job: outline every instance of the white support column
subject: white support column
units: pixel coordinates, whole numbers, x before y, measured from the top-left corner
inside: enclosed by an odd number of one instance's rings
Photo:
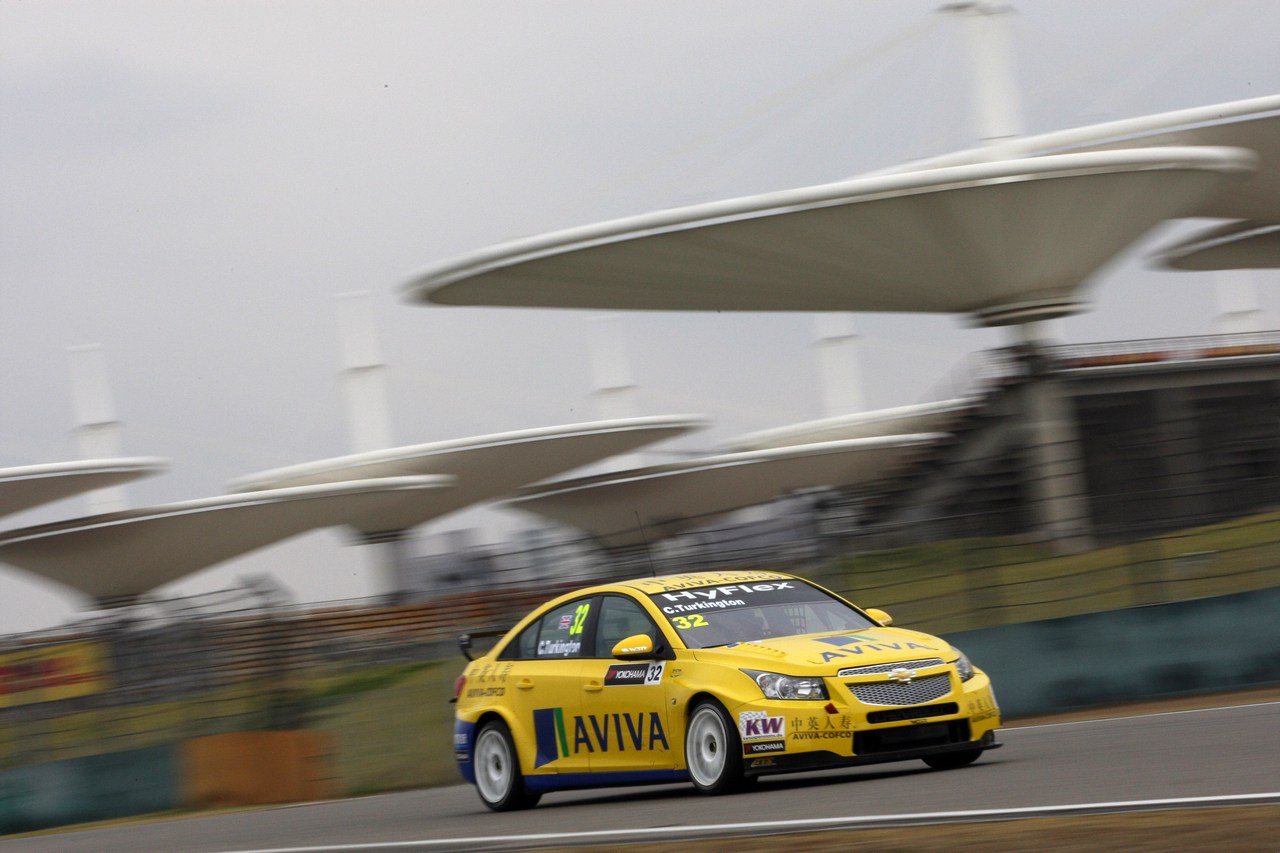
[[[388,448],[392,445],[389,421],[389,411],[386,387],[386,366],[383,362],[369,292],[355,292],[337,295],[340,343],[342,355],[344,396],[348,411],[348,422],[354,452],[361,452]]]
[[[859,351],[859,339],[851,314],[818,314],[814,316],[815,344],[825,417],[833,417],[861,412],[866,408],[862,384]]]
[[[336,295],[342,367],[342,389],[346,405],[352,450],[357,453],[390,448],[392,444],[386,377],[387,367],[383,359],[370,293],[365,290]],[[408,531],[399,530],[362,535],[360,541],[372,551],[377,567],[379,593],[386,603],[395,604],[404,598],[410,587]]]
[[[1029,383],[1023,389],[1029,472],[1028,483],[1036,529],[1048,539],[1059,553],[1075,553],[1093,547],[1092,522],[1089,504],[1089,493],[1073,407],[1058,381],[1042,380]]]
[[[621,317],[618,313],[588,318],[587,335],[593,386],[592,394],[594,398],[597,416],[603,419],[612,419],[636,417],[638,412],[637,389],[632,380]]]
[[[379,594],[385,602],[392,604],[397,603],[409,593],[411,585],[408,570],[409,553],[407,531],[387,531],[374,534],[362,534],[360,539],[361,543],[372,549],[378,564],[377,571],[380,579]]]
[[[975,130],[980,139],[990,144],[1019,137],[1024,133],[1023,118],[1017,89],[1009,29],[1011,7],[988,0],[952,3],[943,9],[961,16],[965,28],[972,76]]]
[[[597,417],[604,420],[638,417],[638,390],[632,379],[621,316],[617,314],[608,314],[587,318],[587,343],[593,383],[592,396]],[[610,458],[603,463],[606,469],[614,471],[640,467],[645,463],[641,453],[629,453]]]
[[[115,458],[121,456],[121,424],[117,419],[102,345],[94,344],[68,348],[71,385],[76,426],[73,434],[81,459]],[[122,486],[114,486],[89,492],[85,496],[88,513],[95,514],[124,510],[127,506],[126,492]]]
[[[1057,317],[1041,320],[1033,320],[1017,324],[1011,327],[1013,344],[1030,347],[1036,347],[1061,344],[1065,341],[1065,336],[1062,319]]]
[[[1264,331],[1263,316],[1257,296],[1254,274],[1251,269],[1219,270],[1215,276],[1219,312],[1214,321],[1214,331],[1221,334],[1254,333]]]

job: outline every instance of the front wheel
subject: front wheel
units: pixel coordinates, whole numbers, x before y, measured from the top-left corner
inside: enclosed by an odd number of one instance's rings
[[[537,804],[540,795],[527,792],[508,726],[500,720],[491,720],[482,726],[476,738],[473,755],[473,764],[476,787],[480,797],[487,807],[495,811],[505,811],[529,808]]]
[[[982,753],[983,749],[972,749],[945,753],[926,757],[922,759],[930,768],[940,770],[958,769],[974,762]]]
[[[713,700],[704,700],[695,707],[690,715],[686,732],[685,745],[686,763],[691,781],[699,791],[713,796],[743,790],[746,786],[743,769],[741,741],[727,713],[719,703]]]

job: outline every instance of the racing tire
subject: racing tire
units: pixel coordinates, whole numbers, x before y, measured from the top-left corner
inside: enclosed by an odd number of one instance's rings
[[[922,759],[926,765],[935,770],[949,770],[964,767],[974,762],[982,753],[983,749],[971,749],[961,751],[945,753],[926,757]]]
[[[744,772],[741,740],[728,714],[718,702],[711,698],[698,703],[690,713],[685,736],[685,751],[686,765],[691,782],[702,794],[719,795],[742,791],[748,787]]]
[[[508,726],[502,720],[492,720],[482,725],[476,737],[473,752],[473,765],[476,789],[481,799],[489,809],[500,812],[530,808],[536,805],[541,794],[531,793],[526,789],[518,758]]]

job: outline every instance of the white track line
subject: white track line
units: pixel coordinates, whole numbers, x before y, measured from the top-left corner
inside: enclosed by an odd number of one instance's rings
[[[518,850],[529,844],[575,845],[594,842],[679,840],[709,836],[734,836],[848,828],[868,828],[951,822],[989,821],[1070,814],[1090,814],[1217,806],[1280,803],[1280,792],[1202,797],[1093,803],[1002,809],[938,812],[876,816],[856,816],[727,824],[597,831],[382,842],[283,848],[244,849],[223,853],[336,853],[340,851],[374,851],[451,849],[456,850]]]
[[[1097,723],[1147,719],[1157,717],[1216,712],[1265,707],[1276,705],[1280,705],[1280,701],[1270,701],[1249,704],[1218,706],[1214,707],[1118,716],[1071,721],[1025,725],[1013,725],[1000,729],[1001,734],[1043,728],[1073,726],[1093,724]]]

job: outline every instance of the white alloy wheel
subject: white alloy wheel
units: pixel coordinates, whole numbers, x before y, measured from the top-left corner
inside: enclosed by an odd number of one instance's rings
[[[726,712],[714,701],[704,701],[696,707],[690,717],[687,729],[685,747],[687,768],[692,782],[702,792],[712,794],[728,793],[741,787],[743,779],[740,742]]]
[[[476,738],[473,753],[473,768],[477,790],[483,802],[492,810],[505,811],[533,807],[538,801],[541,795],[526,790],[518,759],[508,727],[501,720],[492,720],[482,726]]]
[[[477,789],[482,799],[491,806],[502,802],[510,792],[515,778],[514,756],[510,744],[504,734],[495,726],[488,726],[480,734],[475,744],[474,765]]]

